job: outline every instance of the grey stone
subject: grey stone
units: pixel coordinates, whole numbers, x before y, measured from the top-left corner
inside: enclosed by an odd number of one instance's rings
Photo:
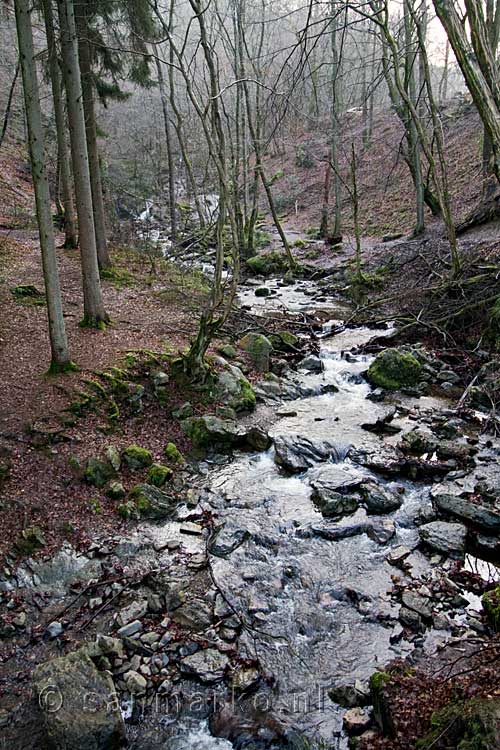
[[[213,648],[209,648],[183,658],[180,662],[180,666],[181,672],[194,676],[204,683],[210,684],[218,682],[223,679],[225,670],[229,664],[229,660],[226,655]]]
[[[47,738],[47,746],[56,750],[118,750],[125,742],[125,729],[113,682],[109,674],[98,671],[84,648],[81,649],[66,656],[57,658],[40,665],[35,670],[33,676],[34,686],[42,712]]]
[[[64,629],[62,624],[57,621],[53,621],[47,626],[46,631],[47,635],[51,638],[55,638],[62,634]]]
[[[305,370],[316,373],[321,373],[324,368],[322,360],[318,357],[314,355],[309,355],[299,362],[298,367]]]
[[[143,617],[147,613],[148,607],[147,600],[144,599],[135,601],[119,611],[118,620],[121,627],[133,621],[138,620]]]
[[[434,521],[419,527],[419,534],[421,541],[433,549],[443,553],[458,557],[463,557],[465,550],[465,546],[467,534],[467,529],[463,524],[438,521]]]
[[[143,627],[142,623],[138,620],[130,622],[122,627],[118,630],[118,636],[122,638],[126,637],[130,637],[142,631]]]
[[[432,608],[431,610],[429,599],[418,594],[412,591],[403,591],[402,600],[404,606],[412,610],[425,619],[430,619],[432,616]]]
[[[142,695],[146,692],[147,684],[145,677],[138,672],[133,670],[131,670],[124,675],[124,680],[128,690],[132,695]]]

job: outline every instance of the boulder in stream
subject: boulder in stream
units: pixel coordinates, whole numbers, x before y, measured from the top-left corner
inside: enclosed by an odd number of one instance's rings
[[[56,750],[114,750],[122,747],[125,741],[125,728],[113,682],[109,673],[98,672],[85,647],[66,656],[53,659],[38,666],[34,671],[33,680],[47,735],[47,747]]]
[[[440,521],[434,521],[423,525],[419,529],[420,540],[429,547],[440,552],[454,557],[463,558],[465,551],[465,546],[467,534],[467,529],[463,524]]]
[[[433,496],[433,501],[439,510],[443,513],[456,517],[465,523],[469,523],[488,534],[492,533],[496,534],[500,534],[500,512],[492,505],[489,506],[485,504],[473,502],[472,500],[452,494],[440,493]]]
[[[214,415],[205,415],[201,417],[193,417],[186,419],[181,422],[181,426],[183,430],[190,438],[195,448],[206,449],[213,447],[220,449],[228,449],[241,441],[243,436],[235,421],[228,420],[224,420]]]
[[[290,471],[295,472],[301,472],[311,467],[320,461],[324,461],[328,459],[340,460],[344,458],[349,446],[328,441],[314,441],[304,436],[293,434],[278,435],[273,439],[275,450],[275,460],[277,464]]]
[[[383,388],[387,390],[397,390],[415,386],[419,383],[422,369],[420,362],[411,353],[394,348],[390,348],[379,353],[369,368],[366,376],[370,383],[377,387]]]

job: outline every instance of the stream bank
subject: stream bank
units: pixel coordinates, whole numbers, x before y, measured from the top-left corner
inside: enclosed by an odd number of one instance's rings
[[[90,634],[97,637],[84,669],[110,672],[127,725],[126,731],[132,748],[219,748],[346,747],[345,704],[370,703],[368,678],[395,658],[433,657],[447,643],[485,635],[478,594],[470,591],[468,578],[456,577],[456,557],[474,572],[478,569],[490,584],[498,573],[469,554],[480,552],[497,560],[498,440],[483,434],[476,414],[461,416],[452,408],[460,389],[448,366],[417,346],[405,352],[419,361],[422,379],[402,391],[388,392],[372,387],[364,377],[374,359],[374,348],[393,346],[393,328],[343,328],[349,308],[319,283],[273,279],[264,284],[271,294],[259,296],[262,280],[249,280],[241,290],[240,303],[265,316],[283,310],[288,318],[313,315],[324,322],[312,351],[292,370],[285,362],[257,383],[258,410],[235,423],[218,413],[228,439],[212,434],[214,443],[237,446],[234,450],[213,450],[186,469],[184,503],[172,509],[171,517],[156,524],[143,524],[127,537],[101,541],[83,557],[67,547],[50,563],[29,563],[4,582],[48,593],[43,615],[48,627],[40,639],[20,647],[27,678],[32,666],[47,657],[45,644],[50,643],[53,655],[69,652]],[[47,741],[34,700],[30,709],[7,710],[3,730],[14,747],[43,747]],[[117,706],[107,707],[101,716],[113,743],[121,742],[124,730]],[[355,730],[374,731],[370,713],[363,713]],[[81,697],[75,694],[72,721],[85,733],[85,711],[80,726],[74,716]],[[35,678],[40,696],[54,674]],[[489,509],[476,500],[477,486],[482,485],[481,497],[491,497]],[[71,619],[84,600],[87,605],[79,620]],[[50,706],[43,706],[48,726],[52,726]],[[77,577],[81,582],[69,596],[68,587]],[[263,443],[256,450],[255,429]],[[109,693],[109,685],[98,683],[98,689]]]

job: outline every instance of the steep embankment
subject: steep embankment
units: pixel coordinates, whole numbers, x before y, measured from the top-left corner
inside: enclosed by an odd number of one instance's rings
[[[397,232],[410,233],[414,225],[414,192],[409,171],[401,152],[404,136],[403,129],[396,115],[386,109],[375,113],[373,133],[369,146],[363,146],[362,112],[354,111],[343,116],[342,135],[339,156],[342,180],[345,185],[350,185],[350,163],[352,142],[356,147],[358,162],[358,178],[360,197],[360,221],[362,234],[377,237]],[[274,178],[274,191],[278,208],[290,223],[304,230],[309,227],[317,229],[320,221],[326,161],[328,154],[328,123],[324,122],[316,129],[309,132],[298,130],[292,132],[271,147],[267,161],[267,175]],[[443,110],[443,117],[446,152],[453,205],[457,223],[461,222],[479,199],[481,192],[481,154],[482,130],[477,114],[471,105],[464,105],[451,101]],[[346,231],[352,231],[352,210],[348,190],[343,188],[343,211]]]

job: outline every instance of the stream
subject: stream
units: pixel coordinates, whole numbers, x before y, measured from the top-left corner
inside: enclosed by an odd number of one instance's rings
[[[341,317],[349,310],[324,296],[307,281],[285,288],[277,281],[265,281],[272,294],[264,299],[255,298],[255,284],[251,279],[240,293],[240,302],[262,316],[279,309],[294,313],[324,309],[334,317],[324,325],[320,354],[323,370],[319,374],[300,370],[292,375],[294,382],[317,394],[273,406],[274,416],[269,432],[274,443],[292,438],[329,446],[328,456],[319,461],[312,458],[306,468],[290,474],[277,464],[274,446],[266,452],[236,454],[231,462],[208,470],[203,506],[215,513],[228,543],[246,533],[248,538],[226,557],[212,557],[213,575],[224,598],[247,625],[239,639],[239,650],[249,658],[258,660],[263,673],[273,676],[273,691],[243,700],[243,712],[254,713],[257,708],[271,713],[322,747],[345,748],[348,740],[342,731],[343,710],[331,701],[327,691],[337,682],[366,681],[373,672],[396,657],[408,655],[415,645],[401,637],[398,615],[399,606],[390,597],[394,568],[386,559],[391,549],[404,545],[410,549],[409,568],[414,578],[431,574],[431,560],[417,549],[419,538],[415,520],[425,506],[430,507],[430,483],[383,479],[346,456],[357,450],[380,452],[381,437],[362,428],[361,423],[374,423],[388,413],[388,404],[367,399],[372,389],[362,376],[373,358],[356,350],[373,339],[390,334],[392,329],[347,328],[332,336],[330,330],[341,328]],[[403,496],[401,508],[389,514],[368,516],[363,507],[341,520],[325,519],[311,499],[311,485],[326,472],[349,485],[361,479]],[[445,399],[425,397],[418,399],[398,395],[393,404],[396,410],[393,424],[403,432],[415,427],[415,408],[423,418],[450,406]],[[232,747],[212,738],[203,727],[178,747],[215,748]],[[429,653],[447,639],[447,632],[430,629],[422,640],[423,649]],[[400,434],[382,439],[385,445],[394,445],[402,438]],[[357,525],[376,529],[374,534],[357,532]],[[258,423],[263,406],[251,418]]]
[[[125,652],[109,662],[132,750],[345,750],[349,741],[344,724],[345,710],[328,693],[346,686],[369,702],[368,677],[395,659],[417,654],[434,658],[446,643],[479,630],[480,597],[450,580],[454,562],[449,556],[421,551],[420,525],[436,518],[431,495],[440,481],[448,492],[486,480],[498,461],[499,445],[475,429],[469,445],[466,422],[457,419],[445,392],[430,388],[427,395],[412,392],[376,393],[363,376],[373,359],[366,346],[374,340],[390,343],[394,327],[347,327],[352,310],[317,281],[266,279],[267,297],[258,293],[262,279],[248,279],[239,288],[239,304],[261,317],[283,314],[283,323],[310,312],[323,322],[314,353],[280,377],[266,376],[254,386],[259,402],[255,411],[239,420],[238,430],[260,429],[272,447],[262,451],[234,450],[232,454],[208,452],[205,458],[178,469],[186,501],[159,523],[140,523],[130,534],[97,542],[82,556],[67,544],[48,561],[27,561],[3,585],[3,591],[19,586],[47,596],[45,622],[67,609],[71,581],[84,583],[121,572],[141,583],[118,590],[113,610],[99,598],[95,615],[90,616],[95,635],[107,633],[124,640]],[[402,437],[416,428],[432,429],[439,421],[455,423],[455,461],[441,466],[435,455],[421,456],[426,471],[415,474],[405,469],[390,469]],[[498,569],[468,554],[465,567],[487,580],[498,579]],[[39,713],[30,714],[34,730],[19,729],[27,748],[38,747]],[[461,455],[465,466],[475,466],[474,471],[461,471]],[[70,616],[57,627],[72,628]],[[130,679],[142,681],[135,693]],[[470,445],[474,446],[473,464],[468,459]]]

